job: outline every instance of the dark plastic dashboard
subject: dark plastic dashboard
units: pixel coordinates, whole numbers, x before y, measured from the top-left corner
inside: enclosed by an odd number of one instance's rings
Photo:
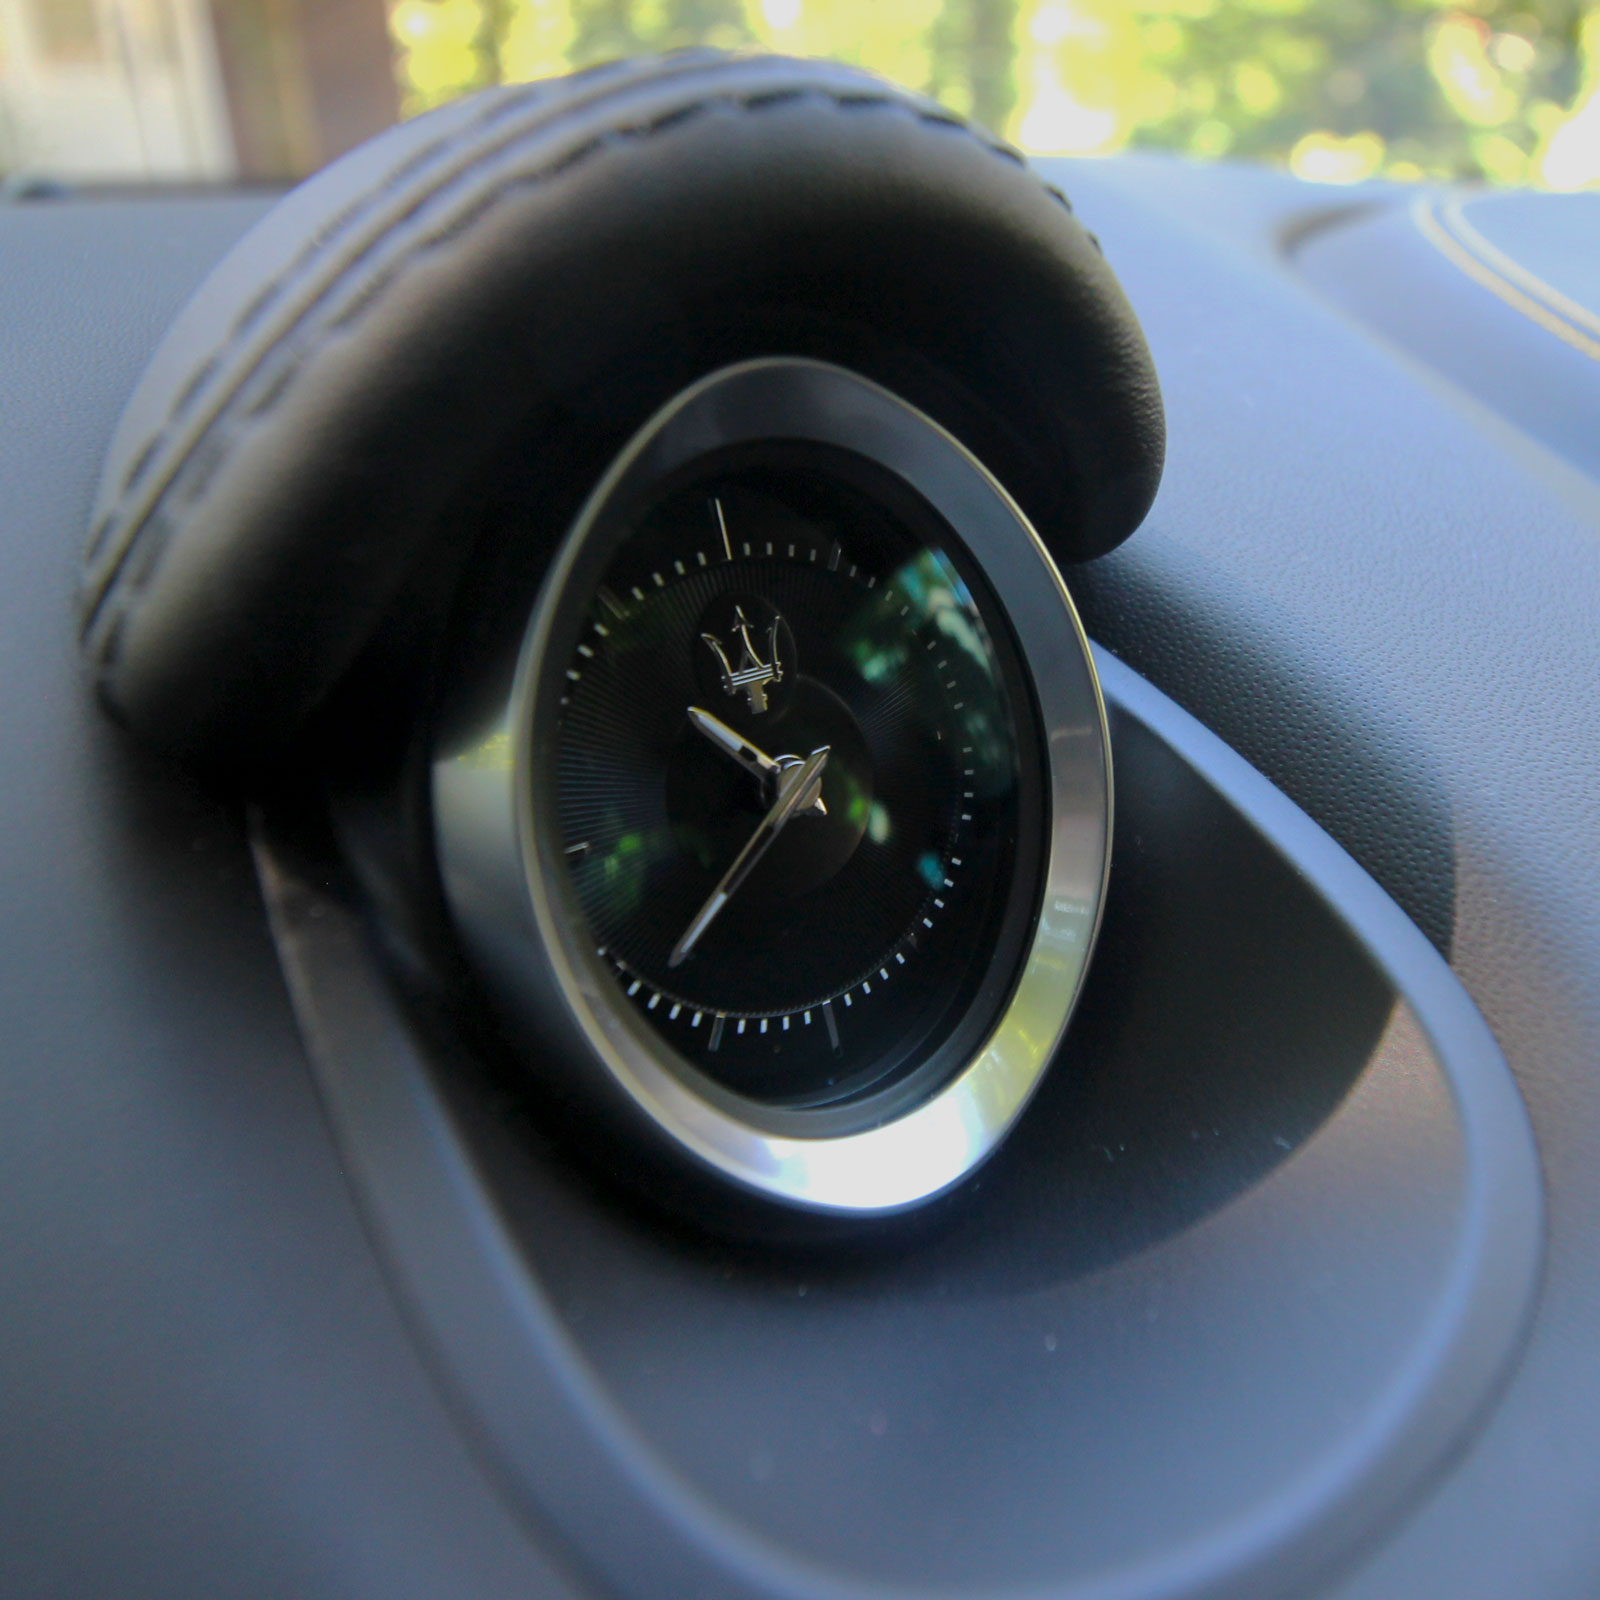
[[[4,568],[6,1063],[0,1078],[1,1593],[20,1595],[497,1595],[587,1592],[594,1560],[501,1491],[481,1424],[464,1421],[396,1305],[315,1086],[270,940],[241,806],[129,747],[92,709],[71,636],[72,587],[95,476],[114,418],[158,333],[210,264],[264,208],[259,200],[150,198],[35,201],[0,208],[0,345],[7,388],[0,452]],[[1600,564],[1600,496],[1571,413],[1600,396],[1594,362],[1403,232],[1412,197],[1391,190],[1323,191],[1265,173],[1128,158],[1051,169],[1102,242],[1149,335],[1169,411],[1168,468],[1156,509],[1128,546],[1069,575],[1091,636],[1220,736],[1340,842],[1448,959],[1512,1065],[1532,1122],[1545,1184],[1543,1276],[1526,1340],[1498,1397],[1317,1586],[1331,1596],[1587,1597],[1600,1581],[1600,1163]],[[651,1298],[646,1280],[608,1305],[578,1306],[650,1408],[650,1368],[627,1357]],[[951,1583],[1050,1583],[1049,1574],[985,1552],[975,1528],[949,1571]],[[1401,291],[1460,318],[1460,338],[1428,337],[1388,299]],[[1554,362],[1567,400],[1553,425],[1525,402]],[[669,1386],[655,1408],[658,1429],[687,1428]],[[617,1522],[615,1560],[626,1563],[635,1531]],[[944,1586],[910,1561],[904,1581]]]

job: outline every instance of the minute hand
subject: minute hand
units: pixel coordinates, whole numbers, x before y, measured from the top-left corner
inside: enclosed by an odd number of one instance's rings
[[[781,774],[777,799],[684,932],[670,956],[668,966],[675,969],[686,959],[704,933],[760,860],[792,817],[811,803],[820,787],[821,775],[829,757],[830,747],[821,746],[795,768]]]

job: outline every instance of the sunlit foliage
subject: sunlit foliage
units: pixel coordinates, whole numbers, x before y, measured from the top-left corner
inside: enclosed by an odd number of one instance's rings
[[[390,16],[407,110],[418,111],[479,85],[541,76],[617,55],[702,43],[832,56],[859,63],[936,97],[1037,152],[1094,153],[1141,145],[1287,165],[1302,176],[1343,182],[1378,174],[1410,180],[1469,177],[1570,188],[1600,183],[1600,0],[394,0]]]

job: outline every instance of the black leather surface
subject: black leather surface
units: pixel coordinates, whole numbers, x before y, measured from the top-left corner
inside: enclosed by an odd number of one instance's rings
[[[1149,335],[1168,401],[1169,465],[1158,502],[1136,540],[1074,578],[1089,630],[1201,717],[1315,815],[1406,906],[1444,950],[1489,1021],[1521,1082],[1545,1163],[1549,1202],[1547,1278],[1526,1358],[1479,1442],[1342,1595],[1363,1600],[1588,1600],[1600,1590],[1600,829],[1600,497],[1591,481],[1490,410],[1318,300],[1296,273],[1291,245],[1305,229],[1392,193],[1321,190],[1273,174],[1146,160],[1055,167],[1103,238]]]
[[[556,1596],[569,1591],[493,1495],[403,1331],[361,1229],[314,1093],[264,923],[238,808],[207,796],[157,760],[138,758],[92,705],[70,627],[83,524],[107,430],[161,327],[213,259],[260,213],[259,202],[0,205],[0,1048],[0,1594],[12,1600],[245,1600]]]
[[[116,737],[93,712],[72,658],[70,601],[101,443],[162,321],[248,213],[225,203],[0,210],[3,562],[0,693],[6,737],[0,853],[5,873],[0,1269],[5,1484],[0,1487],[0,1593],[23,1595],[538,1595],[544,1571],[493,1506],[391,1319],[316,1116],[232,823],[152,767],[113,766]],[[1364,198],[1260,174],[1132,160],[1060,168],[1138,308],[1162,372],[1172,438],[1165,488],[1137,539],[1073,579],[1095,630],[1260,765],[1344,842],[1445,946],[1518,1072],[1547,1166],[1550,1236],[1546,1282],[1525,1361],[1479,1439],[1383,1547],[1333,1591],[1346,1600],[1592,1600],[1600,1582],[1600,872],[1600,506],[1588,481],[1500,418],[1309,292],[1285,248],[1305,226]]]
[[[1509,194],[1401,197],[1312,232],[1292,253],[1301,275],[1331,301],[1592,477],[1600,477],[1600,206],[1600,194]]]
[[[267,756],[336,682],[441,524],[447,503],[512,442],[586,478],[685,383],[732,360],[781,352],[835,360],[891,386],[961,436],[1006,484],[1063,559],[1099,554],[1127,536],[1148,507],[1161,466],[1160,398],[1137,325],[1088,233],[1007,147],[858,71],[827,64],[691,52],[498,93],[400,128],[319,175],[249,237],[164,343],[117,431],[94,520],[85,581],[86,638],[107,704],[147,739],[251,760]]]

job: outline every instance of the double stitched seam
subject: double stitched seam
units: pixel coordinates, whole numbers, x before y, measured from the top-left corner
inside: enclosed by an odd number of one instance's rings
[[[223,340],[181,386],[161,422],[132,456],[116,492],[115,502],[92,529],[85,555],[86,566],[92,566],[169,437],[229,365],[230,358],[270,308],[292,294],[351,232],[423,175],[465,149],[471,152],[467,164],[438,175],[431,186],[418,194],[340,270],[340,278],[365,259],[443,189],[529,135],[549,127],[564,114],[590,107],[598,96],[553,95],[549,83],[538,83],[499,98],[456,130],[417,149],[370,188],[319,225],[289,264],[260,288],[238,313]],[[623,87],[666,81],[671,75],[656,61],[646,73],[635,64],[608,63],[574,74],[561,82],[564,89],[601,81],[602,95]],[[492,144],[481,144],[484,133],[530,107],[538,114],[553,114],[507,132]],[[705,69],[707,57],[687,51],[674,66],[679,72]],[[110,584],[112,573],[96,585],[102,590]],[[627,73],[623,85],[612,81]]]
[[[345,331],[417,262],[435,249],[455,242],[513,193],[541,185],[572,170],[603,150],[652,138],[718,108],[749,115],[802,100],[818,101],[839,111],[886,110],[959,133],[999,159],[1026,170],[1021,154],[984,136],[955,115],[884,92],[831,90],[809,85],[784,85],[740,95],[717,94],[674,108],[646,122],[606,130],[534,170],[511,174],[470,207],[413,243],[393,266],[375,275],[352,302],[326,321],[264,394],[245,399],[248,378],[243,379],[206,430],[212,449],[193,449],[178,465],[148,514],[133,528],[86,610],[85,635],[94,634],[98,664],[103,672],[113,667],[121,633],[120,620],[158,570],[173,526],[171,495],[180,505],[198,500],[252,423],[269,413],[332,334]],[[259,372],[292,334],[341,293],[360,268],[426,206],[525,139],[541,140],[551,127],[542,123],[484,151],[420,195],[331,279],[252,369]],[[292,276],[304,274],[336,236],[376,206],[382,197],[374,194],[350,208],[324,230],[284,277],[244,308],[229,341],[241,339],[270,302],[283,294]],[[385,182],[392,188],[481,130],[487,122],[527,103],[524,98],[511,107],[501,103],[468,129],[415,156]],[[206,369],[219,370],[224,358],[220,352],[187,384],[152,442],[135,459],[141,469],[156,452],[156,442],[176,424],[179,413],[205,385]],[[135,485],[132,473],[107,524],[113,524]],[[1059,190],[1041,183],[1041,190],[1070,212],[1070,206]],[[186,494],[180,487],[182,478],[199,477]],[[191,474],[189,468],[203,454],[202,472]]]
[[[1600,320],[1493,246],[1465,217],[1458,201],[1443,207],[1420,199],[1412,207],[1413,221],[1424,238],[1466,275],[1529,320],[1591,360],[1600,361]]]

